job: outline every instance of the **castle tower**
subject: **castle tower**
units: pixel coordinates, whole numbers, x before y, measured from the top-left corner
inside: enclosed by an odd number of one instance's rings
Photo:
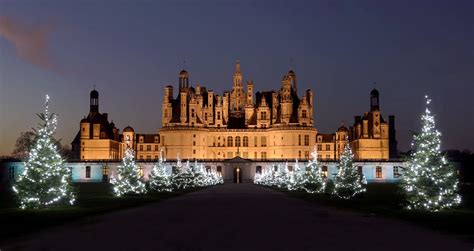
[[[187,71],[183,69],[179,74],[179,89],[186,88],[190,87],[189,86],[189,75]]]
[[[90,113],[93,114],[98,113],[99,111],[99,93],[95,89],[90,92]]]
[[[375,88],[371,91],[370,96],[370,111],[379,111],[379,92]]]
[[[230,108],[230,112],[233,117],[241,117],[243,112],[243,110],[246,100],[246,95],[243,89],[242,80],[242,74],[240,68],[240,62],[241,61],[237,60],[233,79],[233,87],[230,94],[230,103],[229,101]]]
[[[234,75],[233,78],[233,85],[236,86],[242,85],[242,75],[240,69],[240,62],[238,59],[236,62]]]

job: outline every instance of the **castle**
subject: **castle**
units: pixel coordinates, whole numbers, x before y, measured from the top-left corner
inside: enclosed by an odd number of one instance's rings
[[[80,121],[80,129],[72,143],[72,148],[77,159],[85,161],[98,160],[114,161],[122,158],[126,147],[134,148],[138,161],[156,161],[162,153],[165,158],[174,159],[179,155],[182,159],[210,161],[222,161],[237,157],[254,161],[308,160],[313,147],[317,147],[319,159],[325,161],[337,161],[345,145],[350,143],[357,161],[386,161],[397,156],[394,122],[394,116],[389,116],[389,122],[384,120],[379,109],[379,93],[375,88],[370,94],[370,111],[356,117],[353,125],[348,128],[342,126],[333,133],[329,134],[320,133],[314,126],[313,111],[313,92],[308,89],[300,99],[297,93],[297,78],[295,72],[291,70],[282,77],[280,90],[262,91],[254,92],[254,83],[248,80],[244,86],[239,60],[236,62],[232,89],[219,95],[203,86],[191,86],[188,71],[182,70],[179,74],[177,95],[172,85],[165,86],[162,108],[162,125],[157,134],[137,134],[132,127],[128,126],[121,133],[114,123],[108,121],[108,113],[99,113],[99,93],[94,89],[90,94],[90,110],[88,115]]]
[[[318,150],[318,158],[321,162],[321,170],[324,177],[331,178],[338,172],[338,160],[347,142],[352,147],[358,172],[364,175],[369,182],[398,182],[403,163],[397,157],[397,147],[394,116],[389,116],[388,122],[383,119],[379,105],[379,92],[375,89],[370,92],[370,110],[361,116],[355,116],[354,124],[348,128],[341,126],[334,133],[322,134],[314,126],[313,94],[311,90],[306,90],[301,98],[297,94],[297,78],[295,72],[291,70],[283,76],[280,88],[276,90],[254,92],[254,83],[248,80],[244,86],[240,63],[236,62],[232,90],[219,95],[201,85],[191,86],[188,72],[183,70],[179,73],[177,94],[175,96],[173,86],[165,86],[162,108],[162,124],[157,134],[143,134],[135,132],[129,125],[121,132],[109,118],[108,114],[99,112],[99,92],[93,89],[90,94],[90,106],[88,115],[81,120],[79,129],[72,143],[72,148],[75,158],[65,163],[72,171],[72,181],[77,182],[103,182],[114,176],[127,147],[134,148],[138,165],[145,180],[147,180],[154,164],[161,155],[167,159],[165,163],[168,173],[172,171],[178,156],[194,165],[194,161],[221,174],[226,182],[251,182],[256,173],[261,173],[264,168],[275,168],[286,165],[290,171],[297,165],[301,167],[306,164],[314,147]],[[17,160],[0,163],[0,180],[13,180],[24,168],[23,162]]]

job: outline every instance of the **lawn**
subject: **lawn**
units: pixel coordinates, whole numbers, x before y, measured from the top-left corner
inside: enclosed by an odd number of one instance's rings
[[[324,194],[310,194],[299,191],[284,191],[290,195],[316,203],[322,204],[340,209],[359,212],[367,216],[380,216],[401,219],[446,233],[460,236],[474,243],[474,190],[472,186],[463,186],[461,190],[463,201],[462,205],[456,208],[433,213],[422,211],[405,210],[403,206],[404,200],[403,195],[396,184],[376,183],[368,184],[366,193],[353,199],[347,200],[338,199]]]
[[[34,232],[45,228],[62,224],[82,218],[107,212],[143,205],[147,203],[156,202],[198,189],[167,193],[150,193],[145,195],[135,196],[125,196],[120,198],[116,198],[111,195],[111,189],[110,184],[104,183],[73,183],[78,195],[77,201],[74,207],[63,206],[51,209],[31,210],[21,210],[17,208],[14,196],[11,192],[10,186],[6,184],[2,184],[0,190],[0,220],[1,224],[0,233],[0,242],[16,236],[20,236],[26,233]]]

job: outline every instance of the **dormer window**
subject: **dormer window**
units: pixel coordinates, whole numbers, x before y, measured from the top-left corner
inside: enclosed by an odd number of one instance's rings
[[[143,143],[144,139],[143,136],[140,136],[139,141],[141,143]]]

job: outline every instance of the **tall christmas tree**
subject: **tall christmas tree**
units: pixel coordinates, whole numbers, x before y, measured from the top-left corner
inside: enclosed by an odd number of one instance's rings
[[[146,188],[145,183],[141,176],[141,173],[134,159],[134,151],[130,148],[125,149],[125,155],[120,166],[118,166],[116,176],[111,178],[111,183],[113,184],[113,188],[115,195],[119,197],[125,194],[141,194],[146,193]]]
[[[349,199],[360,193],[365,192],[366,179],[363,176],[359,175],[357,168],[353,162],[353,156],[352,151],[349,144],[346,144],[340,158],[338,165],[338,172],[335,177],[335,192],[338,197],[345,199]]]
[[[160,156],[158,163],[154,165],[150,175],[149,176],[149,181],[150,189],[154,191],[161,192],[171,192],[172,190],[171,176],[167,173],[166,167],[161,153]]]
[[[409,209],[425,209],[431,211],[437,211],[444,208],[448,208],[457,205],[461,202],[461,198],[457,192],[458,178],[455,169],[440,152],[441,134],[435,127],[435,120],[428,107],[431,101],[427,96],[425,96],[427,108],[421,118],[422,124],[422,130],[420,134],[414,136],[412,144],[412,153],[409,158],[403,171],[401,184],[406,193]]]
[[[37,130],[35,130],[35,137],[34,144],[24,164],[25,168],[23,172],[19,176],[18,180],[13,186],[13,191],[17,194],[20,208],[24,209],[29,208],[38,209],[60,204],[68,204],[73,205],[75,198],[71,184],[71,171],[64,165],[64,160],[59,153],[53,137],[56,130],[57,122],[57,116],[53,113],[49,113],[49,96],[46,94],[45,108],[45,112],[37,115],[42,120]]]
[[[303,188],[306,192],[311,193],[316,193],[321,192],[324,188],[324,181],[321,168],[317,158],[317,150],[315,146],[313,150],[311,153],[312,158],[309,161],[306,167],[307,168],[306,172],[306,176],[303,184]]]
[[[285,165],[278,165],[278,169],[275,175],[275,183],[278,188],[285,188],[285,190],[288,186],[289,176],[288,168],[288,164],[286,161]]]

